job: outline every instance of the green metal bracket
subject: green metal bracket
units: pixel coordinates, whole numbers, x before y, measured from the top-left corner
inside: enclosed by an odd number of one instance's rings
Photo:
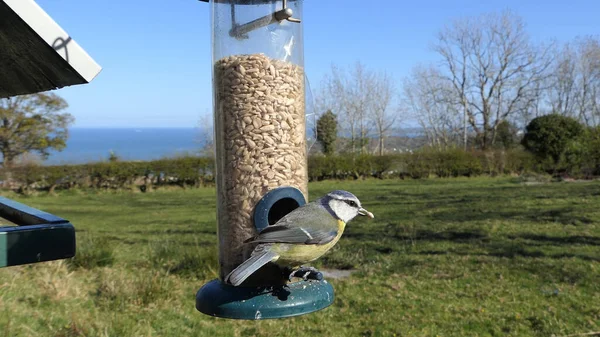
[[[76,245],[75,229],[67,220],[0,196],[0,216],[18,226],[0,227],[0,267],[5,267],[35,263],[70,258],[75,255]]]

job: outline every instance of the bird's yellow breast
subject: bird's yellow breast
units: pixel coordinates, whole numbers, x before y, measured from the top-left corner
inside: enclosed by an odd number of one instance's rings
[[[279,258],[277,262],[283,265],[297,266],[317,259],[322,256],[336,244],[342,236],[346,223],[341,220],[337,220],[338,229],[337,234],[332,241],[325,244],[319,245],[312,244],[308,245],[290,245],[285,249],[281,249]]]

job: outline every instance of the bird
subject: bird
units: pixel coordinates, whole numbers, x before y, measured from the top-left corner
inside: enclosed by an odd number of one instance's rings
[[[359,215],[374,218],[373,214],[362,207],[358,198],[352,193],[342,190],[335,190],[314,201],[303,205],[287,214],[274,224],[268,226],[252,238],[245,240],[243,244],[257,244],[248,258],[233,270],[225,277],[224,281],[234,286],[239,286],[250,276],[267,263],[272,262],[293,270],[289,277],[290,281],[299,271],[304,272],[303,279],[312,272],[316,272],[315,268],[302,266],[321,257],[335,245],[341,237],[348,222]]]

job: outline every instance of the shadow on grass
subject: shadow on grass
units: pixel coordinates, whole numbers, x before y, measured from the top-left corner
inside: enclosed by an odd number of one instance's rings
[[[149,236],[148,238],[140,238],[122,237],[114,235],[105,235],[101,237],[108,241],[114,242],[119,244],[123,244],[132,246],[141,244],[145,245],[156,242],[164,240],[160,235]],[[198,244],[205,245],[214,245],[216,240],[197,240],[197,238],[194,242],[184,241],[179,241],[177,245],[184,246],[197,246]]]
[[[146,229],[144,230],[136,230],[122,231],[122,233],[134,234],[153,235],[176,234],[201,234],[216,235],[216,229],[158,229]]]
[[[526,233],[508,235],[504,237],[491,238],[486,235],[476,232],[466,232],[444,231],[431,236],[425,236],[429,240],[446,240],[465,243],[472,239],[477,240],[473,246],[450,247],[443,250],[424,250],[419,252],[420,255],[446,255],[451,254],[465,256],[471,255],[476,256],[490,256],[508,258],[523,257],[556,259],[577,258],[588,261],[600,262],[600,257],[585,255],[586,254],[558,253],[553,254],[542,251],[544,247],[553,246],[559,246],[590,245],[595,246],[600,245],[600,238],[592,236],[567,236],[563,237]],[[529,242],[520,240],[526,240],[537,241],[536,245]],[[480,253],[481,249],[487,250],[487,253]],[[536,250],[531,248],[536,246]]]
[[[525,233],[517,235],[508,235],[507,237],[511,239],[522,239],[534,241],[539,241],[545,245],[574,245],[572,244],[581,245],[592,245],[596,246],[600,245],[600,237],[590,236],[553,236],[537,234]]]
[[[520,211],[511,211],[495,210],[482,207],[476,208],[464,209],[460,211],[454,210],[437,212],[431,216],[433,220],[455,222],[466,222],[496,220],[513,220],[528,221],[540,223],[559,223],[565,225],[584,225],[594,223],[594,220],[576,213],[581,212],[571,207],[542,211],[534,210]]]
[[[388,223],[383,229],[385,237],[406,241],[406,240],[415,241],[450,241],[455,242],[484,241],[484,242],[489,240],[488,234],[484,231],[478,229],[458,230],[451,229],[449,230],[435,231],[428,229],[416,229],[394,223]],[[370,239],[380,241],[382,233],[378,232],[373,233],[372,231],[367,233],[363,232],[358,232],[348,231],[345,237],[361,240],[365,240]]]
[[[533,278],[551,283],[560,282],[574,284],[583,282],[593,284],[597,281],[593,273],[589,273],[589,262],[600,262],[600,257],[573,253],[551,253],[538,250],[532,250],[517,244],[506,242],[496,242],[488,247],[486,252],[476,252],[468,250],[426,250],[415,253],[418,255],[439,256],[449,256],[453,255],[457,256],[468,257],[474,262],[478,264],[497,265],[505,265],[514,272],[525,274],[527,278]]]
[[[525,257],[538,258],[561,259],[575,258],[588,261],[600,262],[600,258],[598,257],[590,256],[582,254],[564,253],[556,253],[558,254],[547,253],[539,250],[527,249],[525,244],[519,244],[502,241],[497,241],[487,247],[489,253],[485,254],[475,254],[469,253],[463,255],[483,255],[508,258]]]

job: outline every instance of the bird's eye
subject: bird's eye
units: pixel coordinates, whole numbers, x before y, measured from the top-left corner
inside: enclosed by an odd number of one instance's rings
[[[346,203],[352,207],[357,207],[357,205],[355,201],[349,200],[345,200]]]

